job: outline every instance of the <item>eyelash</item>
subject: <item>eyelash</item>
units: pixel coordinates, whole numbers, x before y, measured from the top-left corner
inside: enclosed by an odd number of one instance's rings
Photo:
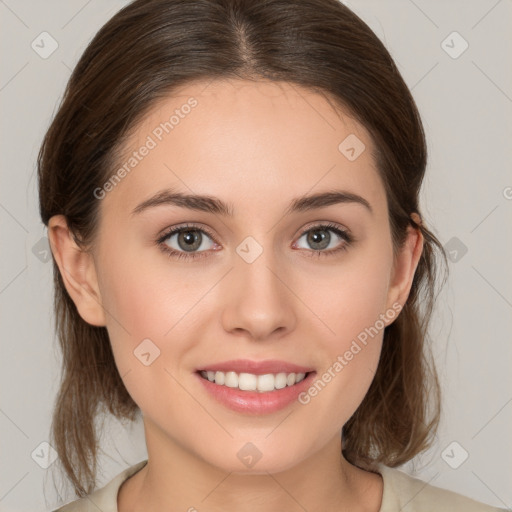
[[[157,239],[156,243],[160,248],[169,258],[178,259],[188,259],[193,260],[209,256],[207,251],[203,251],[187,253],[174,250],[170,248],[165,242],[169,237],[176,233],[189,230],[196,230],[206,234],[217,244],[218,244],[214,237],[207,229],[193,225],[186,224],[181,226],[171,228],[165,232],[162,236]],[[330,223],[316,225],[309,228],[301,233],[300,238],[305,234],[311,231],[322,230],[332,231],[344,241],[340,247],[326,251],[314,250],[310,250],[310,257],[314,257],[333,256],[347,249],[351,245],[354,240],[352,236],[346,231],[339,228],[336,224]]]

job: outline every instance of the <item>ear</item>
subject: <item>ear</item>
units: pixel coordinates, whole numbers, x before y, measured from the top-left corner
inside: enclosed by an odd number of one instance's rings
[[[75,304],[80,315],[87,323],[96,326],[106,326],[105,317],[100,294],[95,266],[92,254],[84,251],[77,245],[68,227],[66,217],[62,215],[56,215],[50,218],[48,226],[48,235],[51,249],[61,274],[66,289]]]
[[[409,295],[416,269],[423,250],[423,236],[420,230],[409,224],[407,231],[407,236],[395,259],[388,292],[388,308],[397,303],[403,307]],[[416,223],[420,224],[421,220],[418,214],[414,213],[410,215]]]

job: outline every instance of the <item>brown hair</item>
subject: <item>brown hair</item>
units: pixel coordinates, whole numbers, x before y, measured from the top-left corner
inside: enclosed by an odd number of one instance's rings
[[[427,356],[427,330],[436,294],[437,249],[447,262],[442,246],[424,222],[417,224],[409,215],[419,211],[418,196],[426,166],[427,153],[425,137],[417,107],[391,56],[371,29],[339,0],[136,0],[125,7],[104,25],[89,44],[70,77],[60,108],[47,132],[38,157],[40,215],[45,226],[53,215],[64,214],[77,243],[85,250],[94,243],[100,203],[91,192],[107,181],[122,142],[154,103],[192,80],[223,78],[284,81],[304,86],[329,98],[369,130],[376,147],[374,156],[386,190],[394,249],[401,247],[409,224],[422,232],[424,247],[407,301],[397,319],[385,329],[380,363],[372,383],[362,403],[343,428],[343,454],[351,463],[370,470],[377,461],[393,467],[404,463],[430,446],[440,418],[440,390],[435,366]],[[51,441],[77,496],[88,494],[95,488],[98,440],[95,419],[106,410],[118,418],[135,419],[139,409],[125,388],[116,368],[106,328],[89,325],[82,319],[65,288],[57,264],[53,258],[55,323],[63,357],[63,371],[51,427]]]

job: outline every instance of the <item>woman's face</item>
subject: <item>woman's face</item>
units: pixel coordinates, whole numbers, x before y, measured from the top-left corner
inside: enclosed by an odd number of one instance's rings
[[[312,457],[340,435],[340,430],[361,403],[371,383],[379,361],[384,326],[393,321],[407,295],[416,263],[410,251],[394,264],[386,196],[371,153],[373,146],[368,132],[354,120],[336,113],[323,96],[287,83],[237,81],[191,83],[152,109],[130,138],[107,186],[92,192],[100,203],[100,221],[94,263],[102,309],[119,372],[127,389],[143,413],[149,450],[177,448],[225,471],[281,471]],[[267,406],[269,391],[261,409],[245,407],[243,400],[222,403],[209,392],[197,371],[231,359],[256,361],[277,360],[314,370],[301,394],[289,403]],[[207,210],[205,201],[195,200],[196,208],[164,201],[140,207],[152,197],[172,194],[207,196],[226,205],[231,213]],[[297,199],[329,193],[346,194],[346,199],[306,201],[294,209]],[[166,236],[170,228],[188,226],[189,231]],[[261,457],[252,469],[246,456]]]

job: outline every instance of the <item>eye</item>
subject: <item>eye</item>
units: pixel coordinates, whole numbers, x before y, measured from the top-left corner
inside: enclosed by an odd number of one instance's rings
[[[306,238],[306,242],[312,249],[310,256],[330,256],[348,248],[353,241],[352,237],[346,230],[342,229],[335,224],[328,223],[315,226],[305,231],[299,239]],[[342,243],[336,244],[336,238],[341,239]],[[334,233],[336,237],[334,237],[329,233]],[[293,246],[297,247],[298,242]],[[331,249],[326,251],[325,249]]]
[[[165,233],[157,242],[161,249],[171,257],[182,258],[198,258],[206,256],[205,251],[213,247],[208,246],[207,239],[213,240],[214,244],[213,236],[203,229],[195,226],[186,225],[172,228]]]
[[[157,240],[157,244],[169,257],[174,258],[196,259],[208,256],[208,249],[218,250],[218,245],[213,236],[206,230],[197,226],[186,224],[188,225],[174,227],[170,229]],[[328,223],[315,226],[303,232],[298,241],[292,246],[297,249],[297,243],[304,237],[312,249],[307,250],[308,256],[330,256],[348,248],[353,241],[353,237],[346,231],[335,224]],[[341,239],[342,243],[336,246],[336,238]],[[208,244],[208,239],[212,242],[215,248]],[[329,233],[335,233],[334,237]]]

